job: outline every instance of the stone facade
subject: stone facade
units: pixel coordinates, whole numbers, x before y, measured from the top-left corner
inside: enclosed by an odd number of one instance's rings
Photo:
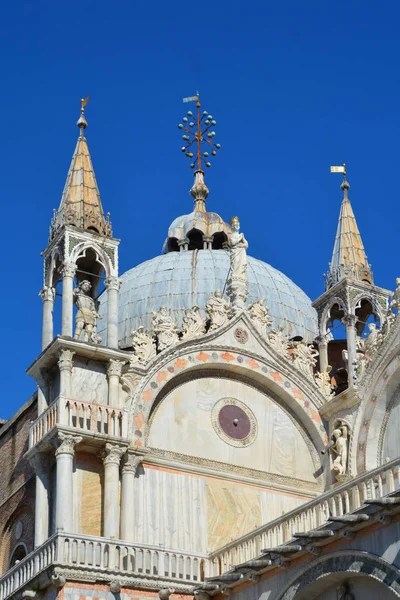
[[[110,221],[104,215],[84,132],[87,124],[83,112],[79,120],[80,136],[44,259],[42,351],[27,371],[37,383],[37,392],[0,431],[0,600],[15,598],[134,600],[145,597],[177,600],[189,596],[203,600],[230,595],[240,600],[262,597],[270,600],[399,597],[400,513],[400,341],[399,294],[375,286],[349,200],[347,179],[342,185],[344,196],[327,289],[313,305],[300,289],[273,268],[247,256],[248,245],[234,217],[231,226],[205,208],[208,194],[202,170],[195,171],[195,213],[177,219],[170,227],[163,260],[146,262],[141,271],[154,267],[149,288],[118,272],[118,240],[112,238]],[[57,285],[62,289],[60,332],[54,330],[53,315]],[[346,340],[331,342],[331,327],[335,318],[345,325]],[[76,186],[77,172],[83,177],[82,190]],[[215,276],[211,279],[207,268],[212,262]],[[97,299],[101,280],[105,288]]]

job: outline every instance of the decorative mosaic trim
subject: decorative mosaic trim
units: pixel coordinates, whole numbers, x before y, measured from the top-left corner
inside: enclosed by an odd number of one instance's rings
[[[254,373],[259,373],[283,388],[292,396],[305,414],[316,424],[324,444],[328,442],[325,428],[319,413],[308,399],[306,399],[302,391],[293,384],[285,375],[274,368],[268,367],[261,359],[257,360],[250,356],[233,350],[211,349],[207,352],[202,350],[175,357],[165,364],[162,369],[155,371],[138,398],[135,407],[136,414],[134,415],[135,427],[134,435],[136,439],[135,443],[138,447],[143,445],[143,437],[153,403],[165,384],[178,374],[197,366],[213,365],[222,366],[220,365],[238,366]]]

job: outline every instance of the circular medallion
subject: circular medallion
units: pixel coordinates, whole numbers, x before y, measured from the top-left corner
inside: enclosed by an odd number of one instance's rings
[[[211,417],[214,429],[221,439],[232,446],[239,447],[246,447],[253,443],[257,435],[257,421],[252,411],[242,402],[233,398],[223,398],[215,403],[212,410]]]
[[[15,526],[15,537],[18,541],[21,537],[23,532],[23,525],[21,521],[17,521],[16,525]]]
[[[248,332],[244,329],[239,327],[235,329],[234,334],[235,339],[239,342],[243,344],[245,344],[248,340]]]

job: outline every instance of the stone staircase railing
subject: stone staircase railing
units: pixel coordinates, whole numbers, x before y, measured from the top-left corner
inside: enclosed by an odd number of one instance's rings
[[[56,425],[63,425],[67,427],[79,430],[80,432],[97,433],[106,435],[126,438],[128,430],[128,414],[126,409],[122,408],[117,408],[107,405],[103,405],[84,402],[76,400],[67,400],[59,397],[31,424],[29,438],[29,448],[33,447]]]
[[[330,516],[340,516],[346,513],[351,512],[362,506],[365,499],[375,499],[400,489],[400,457],[342,484],[276,519],[233,541],[209,555],[209,563],[208,567],[210,576],[219,575],[229,571],[233,566],[254,558],[260,555],[263,548],[276,547],[287,542],[293,538],[293,534],[314,529],[324,524]]]
[[[26,585],[38,574],[51,566],[56,566],[60,572],[76,568],[82,571],[89,568],[92,575],[96,573],[96,579],[107,581],[114,579],[117,572],[121,577],[144,576],[148,579],[163,580],[191,585],[201,582],[204,578],[206,554],[177,551],[158,547],[78,534],[70,535],[62,533],[56,533],[43,544],[9,570],[0,580],[0,600],[4,600]]]

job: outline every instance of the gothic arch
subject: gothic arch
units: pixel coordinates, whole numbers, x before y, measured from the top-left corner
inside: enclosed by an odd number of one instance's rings
[[[345,302],[342,298],[336,296],[331,298],[328,303],[325,307],[322,313],[320,321],[320,331],[321,335],[327,335],[327,325],[329,321],[331,309],[336,305],[338,305],[340,310],[344,313],[345,317],[349,312]]]
[[[330,577],[334,574],[343,574],[344,579],[350,576],[356,576],[363,575],[372,578],[381,583],[394,593],[395,596],[400,597],[400,571],[382,559],[365,552],[350,550],[352,551],[341,551],[329,554],[312,562],[302,573],[295,576],[283,592],[276,596],[276,600],[305,600],[308,596],[308,590],[314,582]]]
[[[70,256],[71,261],[76,264],[78,260],[85,257],[88,250],[90,250],[94,252],[97,261],[104,269],[106,277],[110,277],[114,274],[114,270],[110,258],[105,251],[105,250],[92,241],[86,241],[76,245],[73,249]]]

